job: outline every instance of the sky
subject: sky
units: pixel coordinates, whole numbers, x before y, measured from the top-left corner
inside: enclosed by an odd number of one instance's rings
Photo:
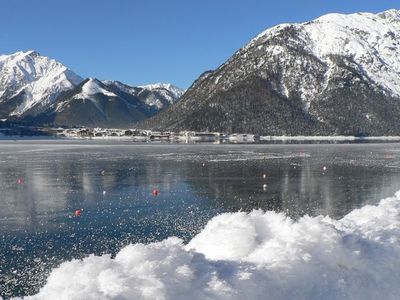
[[[278,1],[254,0],[145,0],[141,1],[127,0],[1,0],[0,35],[0,54],[9,54],[22,50],[36,50],[41,54],[58,60],[81,76],[117,80],[133,85],[138,85],[159,82],[169,82],[186,89],[203,71],[215,69],[255,36],[266,29],[280,23],[295,22],[304,22],[328,13],[378,12],[393,8],[400,9],[400,1],[378,0],[282,0]]]

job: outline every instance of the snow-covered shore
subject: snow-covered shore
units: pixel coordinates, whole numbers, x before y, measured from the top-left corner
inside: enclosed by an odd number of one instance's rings
[[[172,237],[161,242],[146,245],[142,244],[129,245],[122,249],[113,260],[110,256],[91,256],[85,259],[66,262],[52,272],[47,283],[38,294],[24,299],[181,299],[364,299],[398,299],[400,292],[400,207],[400,191],[395,196],[381,200],[377,206],[367,206],[353,211],[339,221],[324,216],[312,217],[306,216],[295,222],[281,213],[256,211],[249,213],[242,212],[222,214],[210,220],[206,227],[186,245],[180,239]]]
[[[372,141],[400,141],[400,136],[370,136],[366,137],[346,136],[261,136],[260,139],[262,141],[283,141],[287,140],[300,141],[361,141],[365,140]]]

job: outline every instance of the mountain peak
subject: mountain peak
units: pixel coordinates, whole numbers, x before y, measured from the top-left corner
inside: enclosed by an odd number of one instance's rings
[[[376,15],[384,19],[389,19],[393,20],[400,21],[400,10],[394,9],[390,9],[385,11],[384,11]]]
[[[266,30],[253,39],[213,72],[199,78],[183,96],[177,104],[146,123],[151,127],[159,129],[178,130],[249,132],[271,135],[292,134],[356,134],[365,133],[382,135],[394,132],[398,134],[400,130],[397,120],[400,113],[400,21],[400,10],[389,10],[379,14],[365,13],[343,14],[329,14],[308,22],[280,24]]]
[[[138,87],[145,88],[168,88],[172,86],[173,85],[169,83],[165,83],[157,82],[158,83],[149,84],[140,86]]]
[[[7,59],[22,60],[28,57],[34,58],[39,56],[41,55],[37,52],[33,50],[30,50],[26,51],[18,51],[14,53],[10,54],[4,54],[0,55],[0,59],[4,60]]]
[[[100,80],[94,77],[89,77],[86,82],[85,85],[97,85],[99,86],[103,84]]]
[[[82,92],[74,97],[75,98],[83,99],[90,98],[95,95],[98,94],[103,94],[110,97],[117,97],[117,95],[107,90],[102,82],[96,78],[91,77],[87,79],[87,81],[83,84],[82,88]]]
[[[141,88],[133,87],[118,81],[102,81],[94,77],[83,79],[55,60],[41,55],[33,49],[0,56],[0,118],[7,118],[12,117],[17,119],[32,118],[37,122],[53,122],[64,125],[80,125],[123,126],[150,116],[166,108],[176,101],[183,94],[182,90],[168,83],[159,83]]]
[[[40,53],[36,52],[38,51],[33,50],[29,50],[25,52],[23,52],[26,56],[35,57],[41,56]]]
[[[5,100],[10,100],[14,105],[8,105],[7,109],[4,113],[8,115],[20,115],[38,104],[46,104],[55,100],[62,92],[78,85],[83,79],[60,63],[45,56],[42,56],[37,52],[33,50],[21,51],[8,55],[0,55],[0,102],[7,105]]]
[[[328,66],[332,66],[331,57],[336,55],[352,58],[362,71],[363,76],[374,82],[392,95],[400,96],[400,80],[398,80],[400,72],[400,44],[396,41],[400,40],[400,10],[392,9],[378,14],[366,13],[341,14],[335,13],[324,15],[314,20],[303,23],[281,24],[266,30],[255,38],[241,50],[243,54],[253,47],[263,48],[275,57],[289,46],[299,48],[323,62]],[[310,96],[307,90],[314,88],[310,86],[301,91],[302,98],[306,100]],[[283,44],[279,42],[277,46],[272,46],[277,42],[285,39],[288,45]],[[282,63],[286,60],[284,55],[280,57]],[[285,91],[285,85],[281,86]],[[238,55],[242,55],[239,51]]]
[[[148,90],[166,90],[173,94],[175,99],[177,99],[183,95],[185,91],[178,87],[172,84],[168,83],[163,83],[159,82],[157,83],[139,86],[139,88],[145,89]]]

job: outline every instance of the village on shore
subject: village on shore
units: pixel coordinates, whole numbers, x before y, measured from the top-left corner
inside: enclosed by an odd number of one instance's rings
[[[343,135],[317,136],[308,136],[300,135],[296,136],[286,135],[260,135],[249,133],[237,133],[184,131],[179,132],[165,131],[159,131],[139,129],[123,129],[76,127],[60,127],[56,128],[48,127],[26,126],[12,123],[4,125],[0,119],[0,139],[15,137],[22,138],[26,137],[37,138],[54,136],[58,138],[94,140],[120,140],[136,142],[154,142],[191,143],[203,142],[216,143],[244,143],[249,144],[253,143],[278,142],[276,143],[285,142],[308,143],[330,142],[400,142],[400,136],[347,136]]]
[[[119,129],[97,128],[59,128],[55,130],[56,135],[60,137],[73,138],[98,139],[127,139],[140,142],[155,141],[187,142],[221,142],[225,141],[230,142],[234,142],[253,143],[260,140],[260,136],[253,134],[227,134],[219,132],[207,132],[183,131],[178,133],[169,131],[158,131],[135,129]]]
[[[177,132],[165,131],[157,131],[138,129],[121,129],[99,128],[88,128],[83,127],[79,128],[59,128],[51,130],[53,134],[59,137],[86,139],[105,139],[128,140],[136,142],[145,142],[158,141],[186,143],[199,142],[226,143],[254,143],[266,141],[301,141],[305,142],[330,141],[340,141],[344,142],[349,141],[400,141],[400,136],[370,136],[366,137],[352,136],[289,136],[285,135],[279,136],[264,136],[248,133],[236,133],[208,132],[186,131]]]

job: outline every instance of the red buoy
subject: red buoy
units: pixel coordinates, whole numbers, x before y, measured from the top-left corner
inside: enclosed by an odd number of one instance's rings
[[[17,184],[23,184],[24,183],[24,179],[22,178],[18,178],[17,180]]]
[[[83,210],[79,209],[75,211],[74,214],[76,217],[80,217],[82,212],[82,211]]]
[[[152,194],[154,196],[158,196],[159,194],[159,190],[155,189],[153,189]]]

